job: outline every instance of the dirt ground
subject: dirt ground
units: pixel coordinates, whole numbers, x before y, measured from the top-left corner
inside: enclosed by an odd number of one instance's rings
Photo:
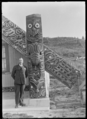
[[[85,105],[80,105],[79,103],[77,104],[72,105],[68,104],[70,106],[65,106],[64,108],[64,104],[62,107],[60,103],[59,107],[57,103],[56,102],[57,106],[55,108],[55,104],[54,106],[51,100],[50,103],[51,101],[50,106],[51,107],[50,110],[28,110],[25,112],[21,113],[15,112],[17,113],[9,112],[11,113],[3,112],[3,118],[47,118],[45,117],[50,118],[56,118],[63,117],[61,118],[72,117],[70,118],[75,117],[73,118],[78,117],[84,117],[86,116],[86,112]],[[14,91],[12,94],[12,92],[10,93],[3,93],[3,100],[15,99],[14,98]],[[29,98],[28,93],[29,92],[25,92],[25,98]],[[10,101],[9,103],[11,103]]]
[[[38,110],[33,111],[29,111],[25,113],[21,113],[17,114],[19,113],[14,114],[10,113],[4,113],[3,117],[6,118],[38,118],[36,117],[41,118],[47,118],[45,117],[51,118],[49,117],[53,118],[56,117],[54,118],[63,117],[61,118],[72,117],[70,118],[75,117],[73,118],[78,117],[85,117],[85,108],[78,108],[76,109],[61,109],[46,111],[48,110],[44,111],[46,110],[43,110],[39,111],[41,110],[37,111]]]

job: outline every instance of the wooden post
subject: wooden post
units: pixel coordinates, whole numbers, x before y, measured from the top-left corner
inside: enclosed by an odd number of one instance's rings
[[[46,97],[45,79],[45,73],[44,62],[44,58],[43,43],[42,30],[41,15],[37,14],[34,14],[26,16],[26,35],[27,45],[28,61],[28,76],[30,83],[30,97],[33,98],[41,98]]]

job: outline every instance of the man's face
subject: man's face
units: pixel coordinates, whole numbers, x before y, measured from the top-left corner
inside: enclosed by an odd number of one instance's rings
[[[23,65],[23,59],[19,59],[19,64],[22,65]]]

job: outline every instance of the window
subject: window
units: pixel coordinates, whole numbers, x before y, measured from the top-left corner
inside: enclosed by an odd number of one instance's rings
[[[5,44],[5,42],[2,46],[2,72],[5,73],[3,72],[8,72],[9,70],[9,59],[8,48],[8,44]]]

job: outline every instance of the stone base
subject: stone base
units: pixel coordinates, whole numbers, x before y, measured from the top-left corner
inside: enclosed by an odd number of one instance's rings
[[[42,99],[29,99],[29,106],[32,107],[37,107],[38,108],[39,107],[44,108],[44,107],[48,109],[50,108],[50,103],[49,98],[44,98]]]
[[[50,108],[50,102],[49,98],[37,99],[31,99],[27,98],[29,99],[24,99],[24,103],[27,105],[24,107],[19,106],[18,108],[15,108],[15,100],[13,99],[7,100],[3,100],[3,107],[2,105],[3,109],[3,113],[12,113],[10,112],[15,113],[19,113],[17,112],[21,113],[31,110],[49,110]]]

